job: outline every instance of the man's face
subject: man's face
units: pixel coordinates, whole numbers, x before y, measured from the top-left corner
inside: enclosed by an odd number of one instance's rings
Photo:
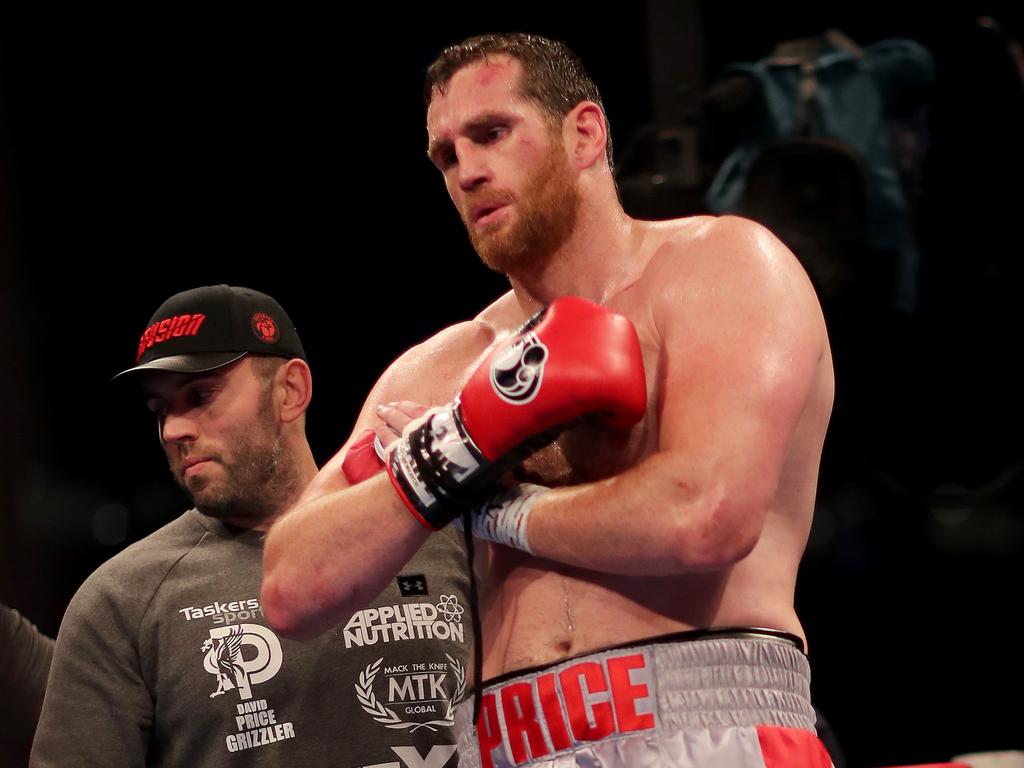
[[[204,374],[183,374],[155,371],[146,373],[144,384],[148,408],[157,414],[161,442],[173,475],[201,512],[218,518],[262,518],[271,511],[268,503],[277,498],[276,485],[286,475],[280,422],[275,417],[271,387],[256,376],[250,359],[244,358],[238,362]]]
[[[544,263],[573,232],[579,203],[577,180],[568,161],[560,130],[538,106],[519,95],[518,86],[521,68],[518,61],[502,55],[464,67],[451,78],[444,94],[435,92],[427,114],[428,155],[445,176],[446,185],[464,223],[472,243],[486,265],[507,274]]]

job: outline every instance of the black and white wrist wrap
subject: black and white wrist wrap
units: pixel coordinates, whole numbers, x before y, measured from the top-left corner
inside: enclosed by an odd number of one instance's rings
[[[440,529],[478,501],[478,489],[492,478],[494,467],[474,444],[458,416],[458,400],[443,407],[432,409],[409,426],[389,456],[389,473],[396,488],[422,524],[433,529]]]

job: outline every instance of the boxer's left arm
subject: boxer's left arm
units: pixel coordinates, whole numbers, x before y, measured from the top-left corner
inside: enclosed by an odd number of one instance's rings
[[[718,218],[705,242],[684,255],[696,268],[667,276],[652,309],[662,351],[658,451],[624,473],[596,483],[552,491],[536,499],[529,523],[529,539],[535,555],[586,568],[625,574],[662,574],[719,570],[747,556],[759,540],[766,515],[772,507],[794,431],[808,401],[826,343],[824,326],[815,294],[805,273],[785,246],[763,228],[744,219]]]
[[[707,242],[687,252],[688,268],[666,276],[651,308],[662,354],[660,400],[655,405],[659,426],[658,451],[622,474],[594,483],[555,489],[532,496],[526,528],[529,550],[536,556],[592,570],[631,575],[648,575],[717,570],[743,559],[756,544],[774,497],[796,425],[807,401],[825,344],[823,324],[812,287],[788,250],[768,232],[748,221],[726,217],[717,221]]]

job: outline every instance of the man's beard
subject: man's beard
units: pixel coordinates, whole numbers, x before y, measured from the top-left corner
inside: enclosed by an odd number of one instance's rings
[[[224,448],[230,457],[219,454],[209,456],[222,468],[216,477],[199,476],[187,478],[172,466],[172,473],[179,484],[191,497],[195,506],[201,513],[217,518],[264,519],[278,514],[294,487],[294,460],[286,449],[279,425],[273,419],[269,396],[261,399],[258,416],[254,423],[242,427],[232,434]]]
[[[477,229],[464,219],[471,242],[484,264],[497,272],[506,273],[530,271],[543,265],[569,237],[576,225],[579,203],[579,192],[561,142],[553,135],[548,151],[536,170],[530,174],[523,188],[513,199],[515,219],[504,231],[490,233],[488,227]],[[494,226],[499,229],[504,223],[500,222]]]

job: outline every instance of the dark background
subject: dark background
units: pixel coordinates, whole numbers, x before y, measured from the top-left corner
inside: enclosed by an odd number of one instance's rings
[[[450,4],[409,11],[306,13],[96,11],[4,15],[0,28],[0,403],[0,597],[52,635],[75,588],[96,565],[177,515],[187,505],[166,471],[148,412],[107,379],[130,364],[144,322],[167,295],[196,285],[222,282],[267,290],[288,309],[305,341],[317,382],[308,435],[320,462],[344,439],[366,392],[391,358],[442,325],[470,316],[506,285],[479,265],[424,150],[422,72],[445,45],[486,30],[531,31],[564,40],[578,52],[601,87],[620,151],[654,116],[647,27],[654,13],[639,3],[608,11],[547,2],[497,12]],[[933,51],[938,74],[929,99],[930,142],[916,227],[922,251],[920,308],[910,316],[880,309],[854,318],[829,310],[837,364],[837,403],[823,464],[817,516],[796,599],[810,639],[816,702],[832,722],[852,766],[935,760],[968,751],[1022,747],[1020,643],[1015,633],[1021,602],[1022,552],[1019,340],[1022,90],[1004,47],[973,21],[989,13],[1012,35],[1024,34],[1016,4],[971,2],[943,11],[844,2],[827,11],[809,3],[751,9],[703,2],[697,59],[708,85],[728,62],[757,60],[777,42],[837,27],[862,44],[892,36],[912,37]]]

